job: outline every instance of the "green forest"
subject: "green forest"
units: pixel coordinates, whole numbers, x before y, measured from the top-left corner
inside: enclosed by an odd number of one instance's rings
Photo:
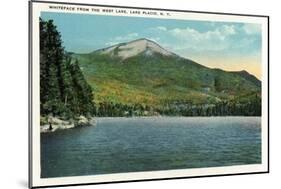
[[[59,117],[65,119],[73,119],[82,115],[87,117],[96,116],[100,117],[135,116],[157,116],[161,115],[165,116],[261,116],[261,82],[253,76],[245,71],[239,72],[228,72],[217,69],[211,69],[203,66],[190,60],[173,56],[171,57],[164,57],[156,53],[149,57],[140,54],[135,57],[126,60],[122,60],[117,57],[101,54],[99,50],[86,54],[78,54],[66,51],[63,46],[62,36],[52,20],[45,21],[40,18],[40,108],[41,116],[46,116],[50,115]],[[117,54],[118,48],[114,49]]]
[[[60,117],[67,119],[74,118],[81,115],[88,116],[94,115],[95,107],[93,101],[93,95],[91,87],[86,81],[79,66],[78,60],[73,59],[64,49],[62,45],[61,35],[57,30],[52,20],[46,21],[40,20],[40,106],[41,116],[45,116],[50,115]]]

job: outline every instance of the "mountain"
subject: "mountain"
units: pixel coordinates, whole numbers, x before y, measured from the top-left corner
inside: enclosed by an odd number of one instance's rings
[[[148,55],[146,56],[151,56],[156,53],[165,56],[176,56],[176,55],[166,50],[156,43],[150,40],[143,38],[141,39],[135,40],[127,43],[123,43],[119,44],[106,48],[96,51],[98,53],[111,56],[115,56],[120,58],[124,60],[138,55],[141,54]]]
[[[143,108],[152,109],[158,113],[164,109],[179,109],[180,107],[215,106],[222,103],[239,105],[254,103],[253,107],[260,103],[261,83],[257,78],[245,71],[237,72],[230,72],[219,69],[211,69],[193,61],[182,57],[165,49],[158,44],[150,40],[142,38],[137,40],[118,44],[105,48],[97,50],[87,54],[71,54],[74,58],[78,59],[81,69],[87,81],[93,87],[95,103],[98,107],[115,105],[132,107],[139,106]],[[255,112],[255,110],[250,111]]]
[[[256,85],[260,87],[261,87],[261,83],[260,80],[259,80],[253,75],[244,70],[240,71],[234,72],[232,72],[239,75],[249,81],[250,81]]]

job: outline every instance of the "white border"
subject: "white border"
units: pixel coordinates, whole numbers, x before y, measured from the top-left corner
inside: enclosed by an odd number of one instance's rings
[[[32,144],[30,144],[31,155],[30,160],[31,170],[30,187],[57,185],[65,185],[89,183],[112,182],[136,180],[157,179],[201,176],[218,175],[247,173],[264,172],[268,172],[268,98],[268,26],[267,28],[268,21],[266,17],[253,17],[237,15],[230,15],[186,12],[179,12],[163,10],[156,10],[154,11],[168,13],[172,16],[154,16],[134,15],[134,17],[145,17],[169,19],[194,20],[219,21],[251,23],[257,23],[262,25],[262,136],[262,164],[251,165],[233,166],[210,168],[183,169],[177,170],[140,172],[111,174],[88,176],[63,177],[57,178],[40,178],[40,103],[39,92],[40,87],[39,83],[40,79],[39,58],[39,17],[41,11],[73,13],[85,14],[85,12],[79,11],[74,12],[63,10],[51,10],[47,7],[50,5],[57,5],[71,7],[110,8],[107,6],[103,7],[99,6],[77,5],[62,4],[58,3],[56,4],[45,2],[32,2],[31,6],[32,16],[30,23],[33,26],[32,29],[31,43],[32,47],[31,57],[32,69],[32,92],[31,90],[33,104],[31,104],[32,112],[31,128],[30,129],[32,140]],[[87,12],[87,14],[104,15],[117,15],[116,13],[93,13]],[[119,9],[136,10],[144,11],[143,9],[133,8],[119,8],[109,7],[115,10]],[[119,16],[129,16],[131,15],[118,13]]]

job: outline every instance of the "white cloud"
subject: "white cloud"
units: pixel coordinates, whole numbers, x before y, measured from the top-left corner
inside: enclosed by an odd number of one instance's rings
[[[120,43],[129,41],[134,40],[139,37],[139,34],[137,33],[130,33],[124,36],[118,36],[111,39],[110,40],[110,41],[105,44],[107,45],[114,45]]]
[[[135,38],[139,36],[138,33],[131,33],[125,36],[117,36],[115,39],[115,41],[121,41],[130,40]]]
[[[215,29],[216,30],[211,30],[204,32],[200,32],[192,28],[187,27],[187,28],[182,29],[178,28],[173,29],[169,31],[171,34],[177,37],[185,39],[189,39],[199,41],[203,41],[212,39],[213,40],[223,40],[228,36],[233,35],[236,33],[235,28],[233,25],[229,26],[228,25],[224,25],[220,27]]]
[[[218,29],[223,33],[221,34],[228,35],[232,35],[236,34],[236,29],[234,25],[229,25],[231,26],[227,25],[224,25],[220,28]]]
[[[154,37],[156,36],[161,38],[157,42],[162,46],[178,54],[188,57],[193,54],[194,55],[203,55],[203,54],[207,56],[212,55],[235,55],[254,53],[260,50],[259,38],[256,34],[260,32],[259,28],[252,24],[220,24],[209,27],[209,30],[202,30],[196,29],[192,27],[178,28],[174,28],[170,29],[162,26],[154,27],[149,30],[151,36]]]
[[[253,34],[257,34],[261,33],[261,25],[257,24],[244,24],[243,28],[245,32],[245,33],[250,35]]]
[[[156,42],[163,47],[167,49],[180,55],[188,56],[191,54],[206,54],[218,55],[223,53],[236,54],[243,53],[250,53],[259,50],[260,46],[257,42],[259,39],[257,33],[261,32],[259,25],[251,24],[219,24],[211,27],[207,30],[204,31],[190,27],[180,28],[170,28],[163,26],[159,26],[151,28],[146,30],[127,34],[123,36],[117,36],[110,39],[106,44],[108,46],[130,41],[143,37],[150,39]]]
[[[223,25],[215,29],[203,32],[194,29],[189,27],[185,28],[177,28],[165,31],[168,36],[169,37],[175,38],[178,42],[176,49],[182,49],[187,48],[185,49],[202,50],[208,50],[217,51],[222,50],[228,47],[230,45],[227,41],[228,37],[236,34],[236,29],[234,25]],[[160,29],[157,27],[159,31],[163,31],[165,30]]]

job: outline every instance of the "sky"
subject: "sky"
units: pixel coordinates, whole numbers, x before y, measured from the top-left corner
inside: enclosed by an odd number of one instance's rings
[[[245,70],[261,79],[261,25],[257,24],[245,23],[201,21],[149,18],[117,16],[89,15],[83,14],[71,14],[48,12],[41,12],[41,18],[44,20],[52,19],[60,32],[63,40],[63,45],[67,51],[79,53],[87,53],[98,49],[103,48],[119,43],[126,42],[140,38],[146,38],[156,42],[166,49],[186,58],[191,59],[203,65],[213,68],[220,68],[225,70],[234,71]]]

